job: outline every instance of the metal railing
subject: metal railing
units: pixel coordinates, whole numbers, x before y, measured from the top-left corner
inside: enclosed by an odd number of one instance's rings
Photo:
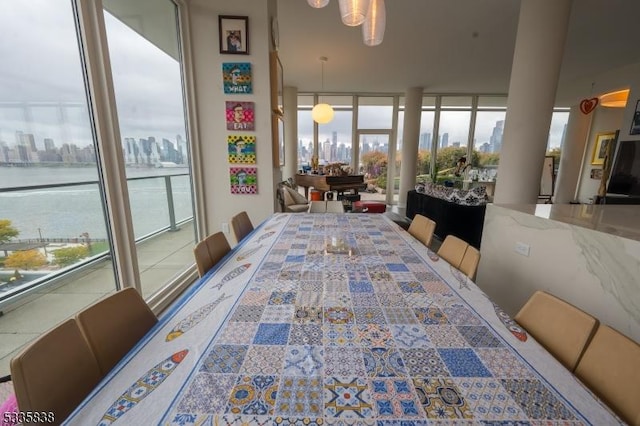
[[[43,274],[39,271],[22,271],[22,275],[28,275],[32,279],[22,282],[6,282],[0,278],[0,311],[6,306],[15,302],[21,298],[29,295],[37,289],[41,289],[46,286],[59,284],[63,279],[67,279],[70,275],[81,271],[95,263],[111,257],[109,249],[85,258],[69,266]],[[127,182],[157,179],[163,179],[166,199],[167,216],[162,226],[147,231],[142,235],[136,235],[136,244],[165,232],[178,230],[180,225],[194,219],[190,208],[191,215],[177,219],[172,181],[174,177],[188,177],[189,173],[176,173],[174,174],[161,174],[150,176],[128,178]],[[10,247],[15,246],[18,242],[35,244],[45,246],[50,243],[73,243],[90,244],[96,242],[107,242],[106,238],[91,238],[87,235],[76,237],[53,237],[43,238],[40,234],[40,238],[27,238],[19,240],[13,240],[6,244],[0,244],[0,256],[4,249],[12,251]],[[74,187],[95,186],[99,188],[99,182],[95,180],[80,181],[50,184],[28,185],[13,187],[0,188],[0,193],[16,193],[40,190],[54,190],[62,188]],[[0,276],[10,276],[14,273],[13,269],[9,270],[5,268],[0,271]]]

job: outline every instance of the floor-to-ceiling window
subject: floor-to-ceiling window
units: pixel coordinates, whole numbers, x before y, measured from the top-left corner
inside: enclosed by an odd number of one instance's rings
[[[109,235],[104,212],[97,162],[97,157],[71,3],[67,0],[31,0],[18,2],[0,1],[0,57],[4,58],[0,70],[0,312],[4,313],[0,320],[0,376],[7,373],[9,360],[20,347],[59,322],[106,294],[116,290],[116,282],[110,258]],[[82,279],[65,286],[65,279],[52,280],[71,270]]]
[[[122,8],[122,1],[104,0],[105,11],[104,16],[110,56],[121,136],[121,143],[125,161],[131,212],[136,240],[167,230],[173,233],[173,243],[163,247],[140,241],[137,245],[138,262],[143,293],[150,296],[173,277],[194,262],[191,256],[175,255],[176,247],[193,247],[195,239],[193,228],[193,208],[189,170],[189,159],[180,67],[176,5],[170,0],[155,0],[152,8],[130,5]]]
[[[471,178],[481,181],[491,181],[496,175],[502,145],[502,141],[506,111],[506,104],[507,98],[503,96],[479,96],[475,121],[475,125],[473,141],[473,157],[477,159],[477,164],[473,164],[472,173]]]

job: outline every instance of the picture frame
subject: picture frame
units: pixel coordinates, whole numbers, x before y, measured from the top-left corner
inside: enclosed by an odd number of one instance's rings
[[[271,97],[271,103],[272,111],[279,116],[284,116],[283,93],[284,88],[283,77],[283,66],[278,56],[277,52],[270,52],[270,75]]]
[[[219,15],[219,46],[221,54],[249,54],[249,37],[248,16],[239,16]]]
[[[226,62],[222,64],[223,82],[224,94],[253,94],[252,83],[251,63],[237,62],[228,63]]]
[[[283,117],[278,115],[274,113],[272,116],[272,140],[273,162],[273,167],[276,168],[283,167],[285,164],[285,155],[284,132],[284,122]]]
[[[640,134],[640,100],[638,100],[636,104],[634,115],[632,119],[630,131],[630,135],[636,135]]]
[[[610,143],[614,143],[616,134],[615,132],[608,132],[604,133],[598,133],[595,141],[592,156],[591,165],[603,165],[604,161],[607,151],[607,147]]]
[[[592,179],[601,180],[603,176],[603,169],[597,168],[592,168],[590,171],[590,178]]]

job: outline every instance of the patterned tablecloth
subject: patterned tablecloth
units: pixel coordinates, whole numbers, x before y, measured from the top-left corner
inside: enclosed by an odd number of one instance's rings
[[[438,424],[535,425],[615,424],[619,422],[590,392],[488,299],[477,286],[382,215],[350,214],[276,214],[255,230],[252,235],[201,280],[170,309],[144,340],[121,362],[68,420],[69,424],[83,425],[116,423],[126,425],[170,424],[189,425],[415,425]],[[327,244],[342,242],[345,250],[327,250]]]

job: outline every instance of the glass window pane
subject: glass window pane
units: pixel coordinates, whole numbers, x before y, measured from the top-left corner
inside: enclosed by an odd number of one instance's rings
[[[352,110],[335,110],[334,118],[330,123],[318,125],[319,156],[320,164],[332,163],[339,162],[349,164],[352,157],[351,149],[352,149]]]
[[[471,111],[442,111],[440,117],[440,122],[436,163],[439,178],[450,181],[458,186],[462,186],[462,176],[455,176],[456,166],[459,159],[466,156],[467,150],[468,133]]]
[[[393,107],[393,97],[362,97],[358,99],[358,129],[391,129],[392,125]]]
[[[441,102],[442,108],[452,108],[456,109],[461,108],[471,108],[472,104],[472,98],[469,96],[443,96]]]
[[[359,137],[360,164],[359,169],[359,173],[365,175],[365,183],[373,185],[376,189],[375,193],[367,194],[367,199],[379,201],[384,201],[387,184],[387,170],[388,156],[389,134],[361,134]]]
[[[435,113],[434,111],[422,111],[421,116],[420,137],[418,149],[417,174],[417,180],[425,180],[431,173],[431,154]]]
[[[432,109],[430,108],[435,108],[436,102],[436,97],[434,96],[424,96],[422,101],[422,105],[423,109],[425,108]]]
[[[499,163],[500,153],[504,128],[504,121],[506,112],[500,111],[478,111],[476,118],[476,125],[474,133],[474,142],[471,174],[471,178],[477,177],[479,181],[490,181],[495,177]],[[492,194],[491,187],[486,188],[491,196]]]
[[[554,172],[556,173],[559,166],[562,149],[564,143],[569,115],[569,110],[558,110],[553,113],[551,122],[546,155],[555,156],[555,168]]]
[[[71,2],[67,0],[33,0],[26,2],[0,2],[0,56],[6,60],[0,68],[0,227],[11,232],[0,232],[0,308],[4,333],[0,343],[0,377],[9,374],[9,361],[19,348],[103,295],[117,290],[111,259],[95,154],[95,149]]]
[[[185,114],[183,107],[182,85],[175,4],[169,0],[156,0],[148,8],[130,2],[142,24],[135,24],[137,31],[124,23],[133,11],[128,7],[121,20],[105,10],[105,20],[123,148],[125,156],[131,211],[134,227],[143,294],[149,295],[160,289],[176,275],[193,265],[192,249],[195,241],[193,226],[193,212],[190,185],[189,154],[186,136]],[[118,1],[104,0],[105,8],[119,14]],[[167,232],[178,231],[172,237],[172,244],[161,243]]]
[[[298,164],[297,169],[302,170],[304,166],[310,166],[311,158],[313,154],[313,121],[310,110],[302,110],[298,109]]]
[[[478,108],[481,109],[485,108],[489,108],[496,109],[494,108],[502,109],[506,109],[507,101],[507,96],[478,96]]]

